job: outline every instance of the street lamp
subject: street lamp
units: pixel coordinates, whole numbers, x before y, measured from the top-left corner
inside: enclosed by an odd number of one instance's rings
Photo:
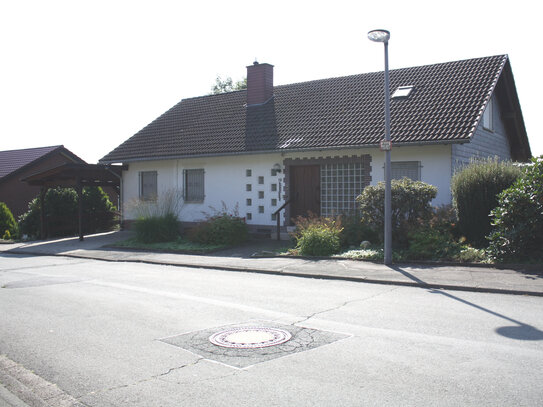
[[[392,263],[392,233],[391,214],[392,210],[391,199],[391,160],[390,151],[391,147],[390,122],[390,97],[389,80],[388,57],[388,42],[390,38],[390,32],[382,29],[377,29],[368,32],[368,37],[371,41],[384,43],[384,55],[385,59],[384,84],[385,108],[385,137],[381,144],[381,150],[385,150],[385,191],[384,220],[384,264],[389,265]]]

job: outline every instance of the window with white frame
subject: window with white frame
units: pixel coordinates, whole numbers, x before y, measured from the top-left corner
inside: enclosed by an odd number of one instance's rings
[[[139,173],[139,198],[142,200],[155,200],[157,197],[157,171],[143,171]]]
[[[488,102],[487,106],[483,114],[483,128],[484,128],[491,131],[493,130],[493,98],[491,98]]]
[[[204,169],[186,169],[183,171],[184,177],[184,198],[185,202],[190,203],[204,202]]]
[[[396,179],[398,180],[406,177],[414,181],[421,181],[421,165],[420,161],[397,161],[395,162],[391,162],[391,179]]]

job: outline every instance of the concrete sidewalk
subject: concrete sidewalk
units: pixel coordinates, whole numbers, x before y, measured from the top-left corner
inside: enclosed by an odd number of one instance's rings
[[[175,254],[115,249],[106,246],[131,236],[130,232],[122,231],[87,236],[81,243],[77,238],[71,238],[43,241],[0,245],[0,252],[23,255],[49,255],[123,262],[137,262],[198,268],[210,268],[230,271],[253,272],[313,278],[334,279],[371,283],[411,286],[427,288],[523,295],[543,296],[543,265],[526,267],[499,268],[463,265],[396,264],[390,266],[364,261],[329,259],[317,259],[282,257],[254,257],[250,255],[263,246],[263,242],[256,242],[243,247],[208,255]],[[264,242],[268,245],[275,242]]]

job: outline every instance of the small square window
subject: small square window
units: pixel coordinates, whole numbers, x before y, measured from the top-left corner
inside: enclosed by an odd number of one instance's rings
[[[263,199],[264,197],[264,191],[258,191],[258,197],[259,199]]]
[[[260,213],[264,213],[264,206],[259,206],[258,208],[258,212]]]
[[[271,206],[277,206],[277,199],[273,198],[275,199],[271,199]]]
[[[250,169],[246,169],[246,175],[247,177],[251,177],[252,175],[252,170]]]
[[[246,199],[246,206],[251,206],[252,204],[252,199]]]
[[[271,191],[277,191],[277,184],[273,183],[275,184],[271,184]]]
[[[258,179],[258,184],[264,184],[264,178],[263,176],[259,176]]]
[[[246,191],[252,191],[252,185],[250,184],[246,184]]]

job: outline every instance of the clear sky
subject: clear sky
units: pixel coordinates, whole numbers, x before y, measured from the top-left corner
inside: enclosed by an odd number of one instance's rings
[[[370,29],[383,28],[390,30],[390,69],[500,54],[509,54],[533,155],[543,155],[543,125],[537,121],[543,92],[541,15],[534,0],[404,1],[300,1],[292,0],[210,1],[202,0],[170,1],[116,1],[0,0],[0,150],[45,146],[61,144],[90,163],[96,161],[182,99],[209,93],[217,75],[238,80],[246,75],[246,66],[256,60],[273,64],[275,85],[383,70],[383,46],[368,40],[366,34]]]

